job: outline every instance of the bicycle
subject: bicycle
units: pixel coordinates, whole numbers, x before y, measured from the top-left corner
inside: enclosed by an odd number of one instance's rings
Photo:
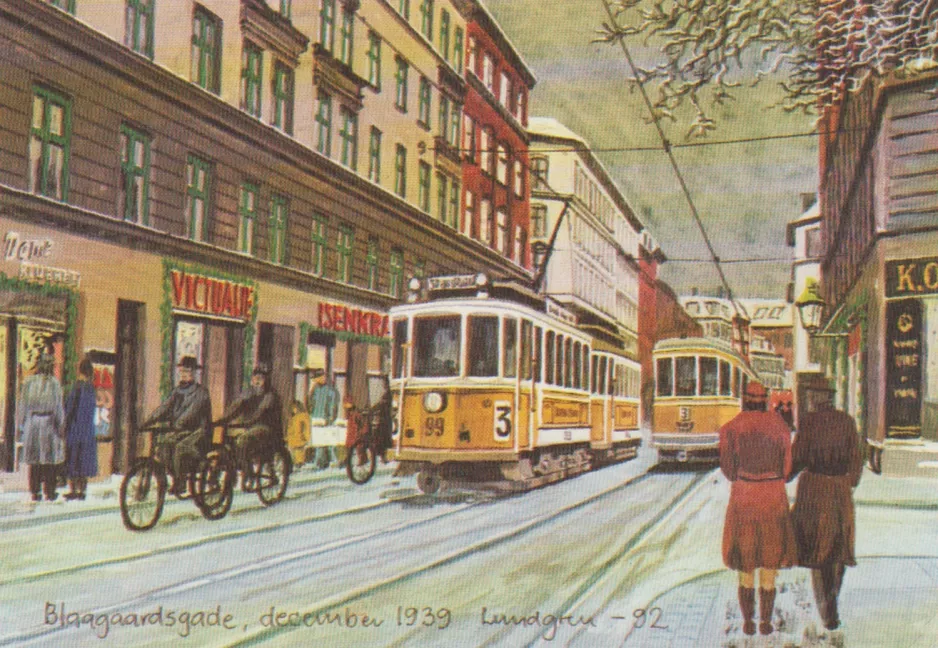
[[[378,456],[383,454],[384,448],[378,433],[381,423],[381,413],[377,407],[367,409],[349,409],[347,416],[346,441],[347,455],[345,462],[347,476],[354,483],[360,485],[367,483],[373,476],[376,470]]]
[[[205,519],[216,520],[225,516],[230,509],[233,498],[234,465],[227,448],[223,445],[216,445],[200,459],[195,470],[184,475],[176,476],[159,458],[165,455],[167,441],[165,435],[171,428],[163,426],[155,426],[137,430],[150,433],[149,454],[135,459],[121,483],[120,492],[120,505],[122,521],[126,529],[134,531],[145,531],[155,526],[163,511],[168,484],[168,477],[172,477],[172,491],[179,500],[192,499]],[[180,480],[185,480],[186,491],[182,490]]]
[[[281,433],[278,438],[278,442],[252,443],[244,452],[245,457],[237,457],[229,431],[233,429],[243,429],[233,425],[232,428],[225,427],[223,435],[224,444],[231,456],[236,456],[236,468],[241,474],[241,487],[243,492],[248,493],[256,492],[263,506],[271,506],[281,501],[285,496],[293,466],[291,457]]]

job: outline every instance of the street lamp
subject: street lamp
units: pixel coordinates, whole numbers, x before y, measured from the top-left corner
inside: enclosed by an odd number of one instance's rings
[[[812,336],[817,336],[820,329],[825,303],[819,292],[819,285],[817,280],[812,277],[807,277],[804,290],[795,302],[803,328]]]
[[[547,244],[541,241],[537,241],[531,244],[533,266],[538,270],[541,270],[546,258],[549,247]]]

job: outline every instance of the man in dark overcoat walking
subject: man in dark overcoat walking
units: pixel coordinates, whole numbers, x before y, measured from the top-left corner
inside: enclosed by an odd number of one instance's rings
[[[720,430],[720,463],[722,472],[731,483],[730,498],[726,513],[723,538],[723,559],[726,566],[739,572],[738,599],[743,618],[743,632],[748,635],[755,634],[755,570],[760,569],[759,583],[760,633],[771,634],[777,570],[793,566],[797,558],[796,546],[784,482],[791,465],[790,429],[776,412],[766,410],[767,392],[759,382],[748,383],[743,400],[743,410]]]
[[[855,420],[847,413],[834,409],[828,392],[820,400],[816,411],[806,415],[801,422],[793,446],[793,464],[789,480],[801,473],[798,481],[796,499],[792,512],[800,564],[812,569],[812,582],[819,613],[826,628],[832,631],[840,625],[837,602],[846,566],[856,566],[854,550],[855,534],[855,518],[852,490],[859,482],[862,472],[862,460]]]

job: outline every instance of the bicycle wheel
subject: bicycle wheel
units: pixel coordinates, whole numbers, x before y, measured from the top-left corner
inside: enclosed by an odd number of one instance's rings
[[[257,490],[260,501],[266,506],[270,506],[281,501],[285,494],[288,485],[292,464],[290,457],[286,450],[282,448],[278,448],[262,461],[256,477],[257,481]]]
[[[234,485],[236,477],[236,469],[226,449],[221,446],[216,448],[203,459],[193,481],[193,497],[203,516],[210,520],[216,520],[225,516],[232,506]]]
[[[346,461],[346,471],[349,478],[354,484],[363,484],[369,481],[374,474],[376,469],[376,454],[374,448],[368,438],[362,438],[355,442],[349,451]]]
[[[153,459],[145,457],[136,460],[121,482],[120,493],[120,507],[123,524],[128,530],[143,531],[152,528],[159,519],[164,505],[167,486],[165,471],[161,465]]]

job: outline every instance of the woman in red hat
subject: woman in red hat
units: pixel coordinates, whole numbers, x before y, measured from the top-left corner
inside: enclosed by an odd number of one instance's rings
[[[793,567],[797,560],[797,550],[785,486],[786,478],[791,468],[791,451],[790,430],[777,413],[766,411],[767,397],[765,388],[759,382],[749,382],[743,398],[743,411],[720,429],[720,462],[722,471],[731,483],[730,498],[726,513],[722,547],[724,564],[739,572],[738,598],[744,622],[742,631],[749,636],[755,633],[755,571],[760,569],[760,633],[769,635],[773,630],[772,620],[777,569]]]

